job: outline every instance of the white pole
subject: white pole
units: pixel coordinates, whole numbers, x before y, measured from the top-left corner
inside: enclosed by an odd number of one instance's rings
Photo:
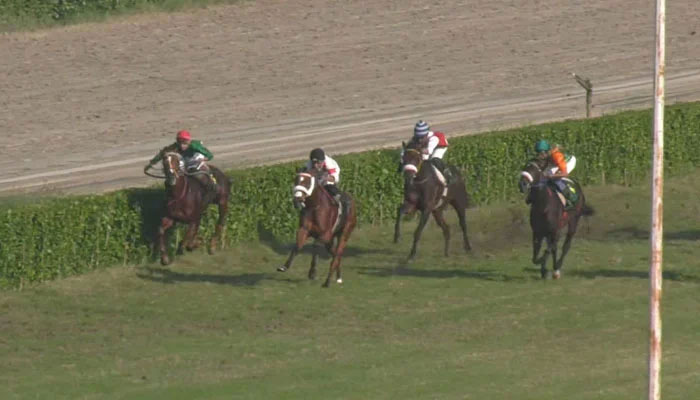
[[[650,241],[651,251],[649,276],[650,282],[650,296],[649,311],[650,319],[648,400],[660,400],[661,392],[660,388],[661,350],[661,337],[662,329],[660,303],[662,292],[662,261],[663,251],[662,247],[663,231],[663,151],[664,105],[665,85],[664,81],[665,73],[665,0],[656,0],[655,71],[654,100],[654,114],[653,135],[654,139],[652,171],[652,216]]]

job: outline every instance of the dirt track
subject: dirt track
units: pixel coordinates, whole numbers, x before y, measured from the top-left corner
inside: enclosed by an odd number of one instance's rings
[[[450,135],[584,115],[584,92],[569,75],[574,72],[590,77],[594,84],[594,114],[652,105],[654,5],[646,0],[533,1],[519,0],[420,1],[410,0],[340,1],[312,0],[257,0],[241,4],[188,13],[141,16],[105,24],[90,24],[35,33],[7,34],[0,39],[0,102],[0,128],[2,144],[0,195],[21,191],[92,192],[154,183],[142,175],[143,163],[171,140],[178,129],[189,129],[215,152],[217,165],[224,167],[303,158],[311,147],[324,146],[332,154],[396,144],[410,135],[414,121],[422,117]],[[678,0],[667,8],[667,103],[700,99],[700,1]]]

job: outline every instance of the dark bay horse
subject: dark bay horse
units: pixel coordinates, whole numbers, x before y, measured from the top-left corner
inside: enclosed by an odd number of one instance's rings
[[[444,218],[443,213],[448,204],[452,205],[458,216],[463,235],[463,246],[466,252],[472,249],[468,238],[465,212],[470,202],[463,178],[457,169],[448,166],[456,179],[448,186],[440,181],[435,168],[428,160],[424,162],[421,152],[417,149],[408,147],[404,145],[404,153],[401,161],[404,175],[404,201],[398,209],[395,227],[394,243],[398,242],[400,235],[400,225],[403,215],[412,213],[419,209],[421,214],[418,226],[415,230],[412,249],[409,258],[409,262],[415,258],[418,242],[422,232],[431,214],[442,229],[444,238],[444,255],[449,255],[450,229]]]
[[[293,189],[294,203],[297,208],[301,208],[299,226],[296,236],[296,243],[284,265],[276,269],[281,272],[287,271],[291,266],[295,257],[302,248],[309,236],[323,243],[328,251],[333,256],[326,281],[322,287],[329,287],[333,272],[336,271],[336,283],[342,283],[340,262],[347,242],[357,222],[355,202],[348,194],[342,192],[342,196],[346,196],[348,207],[339,216],[339,209],[331,195],[327,192],[319,182],[319,176],[311,172],[299,172],[296,176]],[[315,279],[318,254],[318,247],[314,245],[311,265],[308,275],[309,279]],[[335,240],[337,243],[334,249],[333,245]]]
[[[183,244],[189,252],[198,246],[197,235],[202,216],[210,204],[217,204],[219,213],[215,233],[210,242],[209,252],[213,253],[220,238],[228,211],[228,201],[231,187],[231,183],[228,177],[216,167],[209,166],[218,183],[216,193],[209,193],[197,179],[189,175],[185,171],[184,163],[180,154],[171,152],[165,154],[162,161],[163,169],[166,177],[167,195],[166,213],[162,220],[158,232],[158,241],[162,265],[166,265],[170,263],[166,247],[166,232],[177,222],[187,223],[188,227],[185,237],[178,247],[178,251],[181,251]]]
[[[577,230],[577,226],[581,216],[593,215],[593,209],[586,204],[585,196],[578,183],[572,180],[575,189],[579,195],[579,199],[572,210],[566,210],[555,189],[550,185],[550,181],[543,172],[547,166],[545,161],[533,159],[521,170],[519,186],[521,192],[527,194],[526,201],[530,206],[530,223],[533,234],[533,254],[532,263],[540,265],[541,275],[543,279],[550,277],[546,267],[548,255],[552,255],[554,270],[553,275],[554,279],[560,278],[563,261],[570,248],[572,240]],[[566,225],[567,231],[560,258],[557,259],[557,247],[561,231]],[[543,239],[546,239],[547,245],[543,255],[538,258]]]

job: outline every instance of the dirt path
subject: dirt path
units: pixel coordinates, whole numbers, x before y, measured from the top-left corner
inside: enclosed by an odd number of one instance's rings
[[[515,0],[424,1],[408,0],[344,1],[313,0],[258,1],[185,13],[139,16],[107,24],[90,24],[35,33],[7,34],[0,38],[0,128],[2,144],[0,195],[21,191],[93,192],[154,183],[142,175],[143,164],[181,128],[189,129],[215,152],[217,165],[227,167],[303,158],[311,147],[324,146],[331,154],[397,144],[411,134],[413,123],[420,117],[452,135],[583,115],[583,92],[570,75],[572,71],[590,77],[595,86],[595,114],[651,105],[653,65],[653,4],[645,0],[593,0],[582,2]],[[667,55],[668,103],[700,99],[700,24],[700,4],[695,0],[679,0],[668,8]]]

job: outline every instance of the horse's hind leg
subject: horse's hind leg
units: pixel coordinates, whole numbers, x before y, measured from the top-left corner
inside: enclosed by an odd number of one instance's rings
[[[287,271],[290,267],[295,257],[302,248],[308,237],[310,233],[303,227],[298,229],[297,233],[296,242],[295,246],[292,249],[289,256],[284,265],[277,268],[278,271],[283,272]]]
[[[561,269],[563,265],[563,261],[570,248],[573,237],[576,234],[577,220],[569,225],[564,243],[562,247],[562,252],[560,258],[555,262],[554,273],[554,278],[559,279],[561,275]]]
[[[417,244],[419,240],[423,230],[428,221],[430,215],[427,211],[422,211],[419,223],[414,234],[414,238],[412,248],[409,257],[409,261],[414,261],[417,250]]]
[[[467,235],[466,212],[466,205],[467,201],[465,197],[463,205],[455,199],[452,200],[451,203],[457,214],[459,220],[459,224],[463,234],[463,247],[465,251],[471,251],[471,245]]]
[[[340,266],[343,253],[346,246],[347,242],[354,227],[354,223],[352,223],[344,229],[342,234],[338,240],[337,246],[333,252],[333,258],[330,266],[328,275],[323,287],[329,287],[330,281],[335,270],[336,274],[336,283],[342,283],[341,268]]]
[[[446,222],[443,215],[442,210],[437,209],[433,211],[433,215],[435,219],[438,224],[442,229],[445,243],[444,244],[444,255],[447,256],[449,255],[450,230],[449,226]]]
[[[225,226],[226,219],[228,211],[228,198],[223,198],[219,200],[218,208],[219,214],[214,236],[211,238],[209,248],[209,254],[213,254],[216,250],[218,245],[221,240],[223,227]]]
[[[167,217],[163,217],[161,221],[161,225],[158,230],[158,240],[159,249],[161,260],[161,265],[166,265],[170,264],[170,260],[167,253],[166,244],[167,231],[173,226],[174,222],[173,220]]]

